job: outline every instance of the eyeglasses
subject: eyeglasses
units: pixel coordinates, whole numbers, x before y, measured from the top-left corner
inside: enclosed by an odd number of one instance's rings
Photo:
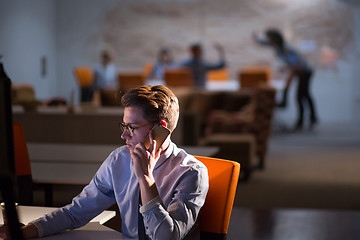
[[[154,123],[150,123],[136,127],[131,126],[130,124],[126,124],[122,122],[120,124],[119,122],[119,127],[123,133],[126,129],[128,131],[131,137],[134,135],[134,131],[137,129],[153,124]]]

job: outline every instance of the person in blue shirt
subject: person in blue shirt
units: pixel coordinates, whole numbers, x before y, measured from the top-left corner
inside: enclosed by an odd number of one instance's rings
[[[157,61],[155,65],[151,71],[150,74],[148,78],[151,79],[164,80],[164,72],[166,68],[171,68],[174,64],[172,56],[170,50],[166,48],[161,48],[158,54]]]
[[[206,75],[207,71],[220,69],[226,67],[225,54],[223,47],[219,44],[215,44],[215,47],[218,52],[219,56],[219,61],[215,63],[209,62],[203,59],[203,52],[201,44],[197,43],[190,46],[189,50],[191,57],[187,59],[180,62],[179,67],[184,67],[189,68],[192,74],[194,88],[205,88],[207,79]]]
[[[157,124],[167,128],[172,132],[176,127],[179,116],[179,102],[173,92],[163,85],[143,86],[128,91],[122,98],[124,113],[121,125],[122,137],[127,144],[118,148],[109,155],[100,167],[91,181],[71,203],[25,225],[22,229],[25,238],[41,237],[80,227],[84,225],[104,210],[117,203],[121,214],[123,239],[151,239],[155,240],[199,239],[200,232],[197,222],[200,210],[204,203],[209,186],[209,179],[206,166],[195,158],[176,146],[170,139],[171,133],[156,152],[157,141],[152,138],[152,127]],[[148,149],[144,145],[144,140],[148,135],[150,139],[150,145]],[[6,227],[2,226],[0,230],[0,234],[6,234]]]
[[[255,39],[259,44],[272,47],[273,48],[278,59],[282,61],[285,65],[288,71],[285,88],[283,92],[283,97],[282,101],[279,105],[279,107],[286,107],[287,103],[287,95],[289,87],[293,79],[297,78],[298,82],[297,87],[297,93],[296,97],[298,109],[298,113],[297,120],[295,126],[295,130],[302,130],[304,123],[304,111],[307,107],[310,113],[310,130],[317,122],[317,114],[316,114],[314,101],[309,91],[311,80],[313,73],[313,69],[303,56],[302,56],[293,48],[287,44],[280,31],[276,29],[269,29],[265,31],[265,38],[262,39],[255,36]]]
[[[111,54],[109,50],[105,50],[101,52],[101,63],[96,66],[94,70],[94,83],[92,87],[93,87],[94,91],[98,89],[116,89],[118,88],[117,75],[117,71]]]

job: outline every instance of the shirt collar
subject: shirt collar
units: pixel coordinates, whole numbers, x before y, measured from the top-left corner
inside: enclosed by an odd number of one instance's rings
[[[162,153],[154,168],[155,169],[159,168],[173,153],[174,151],[174,143],[172,142],[171,141],[168,147],[163,154]]]

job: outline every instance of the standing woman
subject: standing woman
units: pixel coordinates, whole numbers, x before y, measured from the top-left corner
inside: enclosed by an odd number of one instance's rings
[[[262,39],[254,35],[254,38],[257,43],[268,46],[273,48],[277,57],[285,64],[288,71],[288,74],[286,80],[286,86],[283,93],[283,97],[282,102],[278,105],[281,107],[286,107],[288,89],[290,85],[293,78],[297,78],[298,80],[297,94],[298,114],[298,118],[295,126],[295,130],[302,130],[304,123],[304,106],[310,110],[310,129],[312,129],[317,122],[317,117],[316,113],[313,99],[309,92],[310,82],[313,72],[313,70],[309,63],[294,49],[287,44],[279,30],[275,29],[269,29],[265,31],[265,38]]]

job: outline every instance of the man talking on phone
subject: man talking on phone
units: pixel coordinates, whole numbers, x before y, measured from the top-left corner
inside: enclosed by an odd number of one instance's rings
[[[22,228],[25,237],[30,238],[49,235],[69,229],[79,228],[87,223],[94,217],[116,202],[119,208],[122,220],[122,231],[124,239],[199,239],[200,234],[196,222],[201,208],[204,204],[209,185],[207,169],[202,163],[178,147],[171,141],[170,137],[177,124],[179,116],[179,107],[178,100],[174,93],[165,86],[159,85],[155,86],[144,86],[130,90],[122,98],[124,109],[123,121],[120,125],[122,132],[121,138],[126,141],[126,145],[114,150],[103,163],[91,181],[70,204],[31,222]],[[154,129],[163,137],[164,141],[154,139]],[[147,136],[150,140],[148,149],[143,143]],[[160,146],[156,152],[157,146]]]

